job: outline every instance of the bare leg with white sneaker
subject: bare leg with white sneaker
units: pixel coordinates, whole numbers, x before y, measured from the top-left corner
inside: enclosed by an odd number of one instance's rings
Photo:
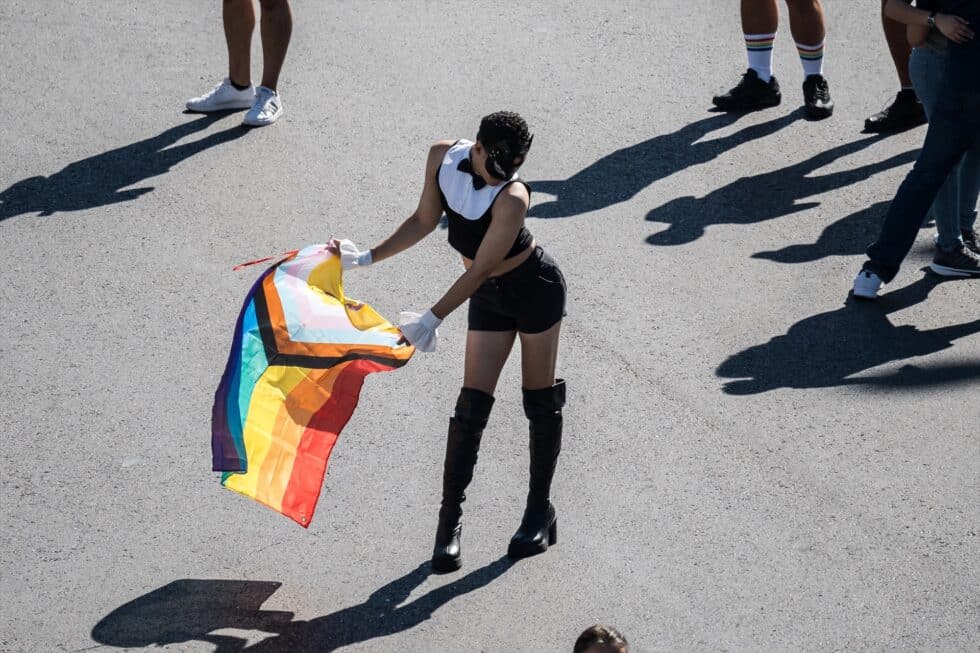
[[[283,114],[283,106],[277,90],[278,81],[289,44],[292,28],[292,16],[288,0],[259,0],[261,8],[261,33],[264,63],[262,82],[257,90],[251,83],[250,68],[250,56],[251,40],[255,25],[255,13],[253,0],[224,0],[222,13],[228,54],[229,75],[205,95],[189,100],[186,105],[188,110],[205,113],[209,112],[248,109],[242,123],[252,126],[262,126],[274,123]]]

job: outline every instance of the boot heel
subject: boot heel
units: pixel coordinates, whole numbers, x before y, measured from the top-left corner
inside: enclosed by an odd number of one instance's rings
[[[548,539],[549,546],[556,544],[557,540],[557,519],[549,526]]]

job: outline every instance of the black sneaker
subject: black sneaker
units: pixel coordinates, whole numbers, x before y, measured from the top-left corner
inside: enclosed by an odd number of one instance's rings
[[[831,116],[834,109],[834,103],[830,96],[828,83],[822,75],[817,74],[807,76],[803,82],[804,112],[807,118],[814,119],[823,119]]]
[[[963,230],[961,233],[962,239],[965,246],[976,254],[980,254],[980,240],[978,240],[978,233],[974,230],[967,231]]]
[[[781,101],[781,95],[778,82],[773,75],[768,83],[762,81],[754,70],[748,69],[738,84],[726,93],[713,98],[713,104],[723,111],[750,111],[779,105]]]
[[[953,277],[980,277],[980,255],[972,251],[963,244],[958,244],[949,250],[937,248],[933,261],[929,267],[933,272],[942,276]]]
[[[893,103],[880,112],[866,119],[865,124],[865,131],[875,133],[894,133],[910,129],[926,123],[926,117],[924,109],[913,90],[902,90],[897,95]]]

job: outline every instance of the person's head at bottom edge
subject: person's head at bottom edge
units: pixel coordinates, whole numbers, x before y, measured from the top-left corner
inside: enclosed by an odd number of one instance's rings
[[[625,637],[614,627],[596,624],[588,628],[580,634],[574,645],[573,653],[629,653],[629,646]]]

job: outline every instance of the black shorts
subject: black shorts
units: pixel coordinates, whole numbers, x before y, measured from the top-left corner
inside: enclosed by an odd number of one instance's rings
[[[529,257],[515,269],[503,275],[489,278],[470,298],[468,312],[468,329],[478,331],[515,331],[531,334],[543,332],[556,324],[565,316],[566,290],[565,280],[555,261],[540,247],[536,247]]]

